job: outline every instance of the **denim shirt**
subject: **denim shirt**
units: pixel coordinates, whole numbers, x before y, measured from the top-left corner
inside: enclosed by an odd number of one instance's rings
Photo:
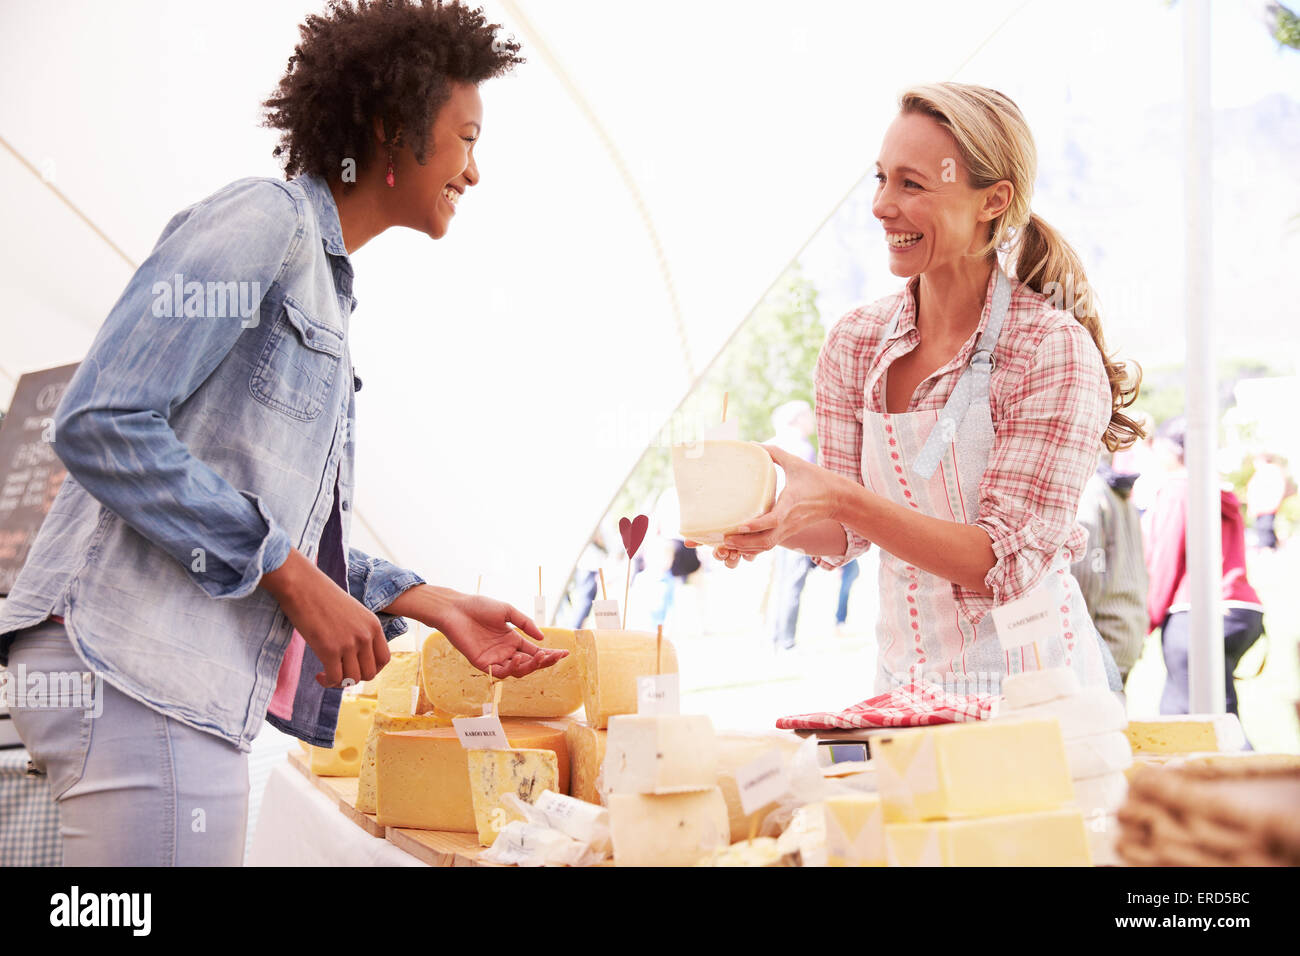
[[[0,664],[7,663],[9,636],[54,614],[63,616],[71,644],[87,666],[124,693],[177,720],[222,737],[246,752],[261,727],[293,627],[259,580],[284,562],[292,545],[314,561],[331,514],[339,520],[349,593],[376,614],[421,577],[348,547],[353,491],[355,387],[348,340],[353,278],[334,199],[323,179],[307,175],[288,182],[253,178],[237,181],[174,216],[106,319],[71,382],[55,416],[54,448],[69,471],[0,615]],[[333,746],[340,691],[320,689],[311,666],[302,667],[291,720],[276,726],[319,746]],[[388,639],[407,629],[402,619],[380,613]]]

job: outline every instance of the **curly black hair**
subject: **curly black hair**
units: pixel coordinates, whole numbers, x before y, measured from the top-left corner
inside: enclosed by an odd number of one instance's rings
[[[300,27],[301,38],[273,95],[261,105],[267,110],[262,126],[282,130],[274,155],[282,160],[287,178],[310,173],[332,179],[347,158],[365,168],[376,149],[372,120],[382,120],[386,145],[410,145],[419,163],[424,163],[431,127],[454,82],[478,83],[504,74],[523,61],[516,40],[496,38],[500,25],[486,23],[482,9],[440,0],[331,0],[324,16],[310,15]]]

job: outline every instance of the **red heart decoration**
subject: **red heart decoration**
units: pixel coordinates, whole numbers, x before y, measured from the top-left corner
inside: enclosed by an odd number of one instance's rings
[[[638,515],[635,519],[621,518],[619,522],[619,530],[629,559],[633,558],[643,542],[647,532],[649,520],[646,515]]]

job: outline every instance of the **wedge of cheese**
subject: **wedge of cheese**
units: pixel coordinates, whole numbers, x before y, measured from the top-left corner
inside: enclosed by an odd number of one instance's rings
[[[777,839],[772,837],[757,837],[752,841],[742,841],[716,850],[708,856],[698,861],[695,865],[707,867],[776,867],[797,865],[791,856],[784,853]]]
[[[1211,715],[1167,715],[1154,719],[1129,721],[1126,733],[1133,752],[1141,754],[1179,754],[1195,752],[1243,750],[1246,741],[1236,714],[1226,713]]]
[[[895,735],[873,737],[872,747],[886,823],[894,823],[1011,814],[1059,808],[1074,798],[1061,731],[1055,721],[985,721],[908,729]]]
[[[410,715],[412,711],[412,693],[416,694],[416,713],[427,713],[433,709],[431,702],[424,696],[422,690],[414,690],[420,686],[420,655],[413,651],[396,651],[391,653],[389,662],[382,668],[373,683],[379,711],[387,713]]]
[[[543,791],[555,791],[558,786],[558,758],[554,751],[544,749],[513,749],[509,750],[472,750],[467,752],[470,789],[475,820],[480,844],[490,846],[509,820],[522,818],[506,808],[501,798],[510,793],[531,804]]]
[[[668,795],[610,794],[608,806],[615,865],[621,867],[691,866],[729,844],[729,828],[726,806],[719,789],[715,787],[707,790]]]
[[[1128,723],[1125,708],[1115,693],[1102,686],[1088,686],[1073,695],[1008,711],[993,722],[1000,723],[1031,720],[1036,721],[1054,719],[1059,722],[1061,733],[1066,740],[1123,730]]]
[[[605,804],[605,799],[600,787],[602,781],[602,770],[607,748],[607,731],[597,729],[583,722],[573,721],[566,729],[566,738],[571,764],[571,796],[591,804]]]
[[[887,824],[884,829],[890,864],[899,866],[1091,866],[1089,843],[1082,813],[1075,808],[964,820],[898,824]]]
[[[1016,673],[1005,677],[1001,680],[1001,692],[1005,700],[1005,710],[1013,710],[1045,703],[1049,701],[1071,696],[1079,692],[1081,688],[1078,678],[1073,669],[1061,667]]]
[[[834,794],[825,798],[824,805],[828,865],[834,867],[883,866],[887,864],[882,803],[879,795],[855,792],[850,794]]]
[[[760,733],[720,732],[716,735],[718,765],[717,784],[721,790],[728,809],[731,843],[747,838],[749,826],[749,815],[745,815],[735,775],[736,771],[774,749],[781,751],[788,761],[799,747],[800,739],[795,734],[774,732]],[[756,811],[761,820],[777,808],[775,804],[769,804]]]
[[[376,784],[377,778],[376,750],[379,736],[384,733],[429,729],[451,726],[450,718],[438,714],[416,715],[394,714],[379,710],[375,713],[363,752],[358,777],[358,789],[355,807],[360,813],[376,813]]]
[[[544,647],[569,650],[570,654],[557,663],[521,678],[508,678],[502,682],[502,693],[499,712],[502,716],[523,717],[561,717],[572,713],[583,704],[582,677],[573,630],[559,628],[541,628],[545,636]],[[492,682],[488,675],[476,668],[439,632],[433,632],[424,642],[421,654],[424,692],[435,707],[444,712],[466,716],[480,714],[482,705],[492,697]]]
[[[634,714],[637,710],[637,677],[655,674],[657,634],[618,630],[579,630],[576,634],[583,684],[583,700],[586,722],[596,729],[605,729],[611,716],[621,714]],[[669,639],[665,638],[662,643],[661,673],[676,673],[678,669],[676,651]]]
[[[322,776],[352,777],[358,775],[364,746],[376,708],[376,700],[355,694],[344,694],[341,701],[336,728],[334,747],[329,749],[310,746],[310,768],[312,773]]]
[[[381,825],[474,833],[478,831],[469,776],[468,752],[461,745],[453,727],[386,733],[379,736],[376,751],[376,820]],[[557,754],[558,786],[562,792],[568,786],[569,762],[564,730],[507,718],[502,721],[511,749],[548,749]]]
[[[642,715],[613,715],[609,721],[606,756],[604,766],[604,782],[608,793],[666,794],[714,788],[717,781],[717,749],[712,723],[706,715]]]
[[[722,440],[672,446],[672,459],[675,486],[680,504],[681,534],[685,539],[705,544],[721,544],[726,533],[747,521],[766,513],[774,505],[776,489],[776,468],[768,453],[757,443]]]

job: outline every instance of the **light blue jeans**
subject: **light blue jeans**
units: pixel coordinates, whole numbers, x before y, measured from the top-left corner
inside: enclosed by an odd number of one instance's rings
[[[51,792],[59,806],[64,866],[239,866],[243,859],[249,790],[247,755],[227,741],[164,716],[100,680],[83,682],[49,675],[81,675],[88,670],[72,648],[62,624],[51,620],[16,633],[10,654],[9,704],[13,722],[36,767],[48,774]],[[58,686],[94,689],[64,692],[59,707],[37,707],[37,689]],[[15,705],[20,683],[26,700]]]

